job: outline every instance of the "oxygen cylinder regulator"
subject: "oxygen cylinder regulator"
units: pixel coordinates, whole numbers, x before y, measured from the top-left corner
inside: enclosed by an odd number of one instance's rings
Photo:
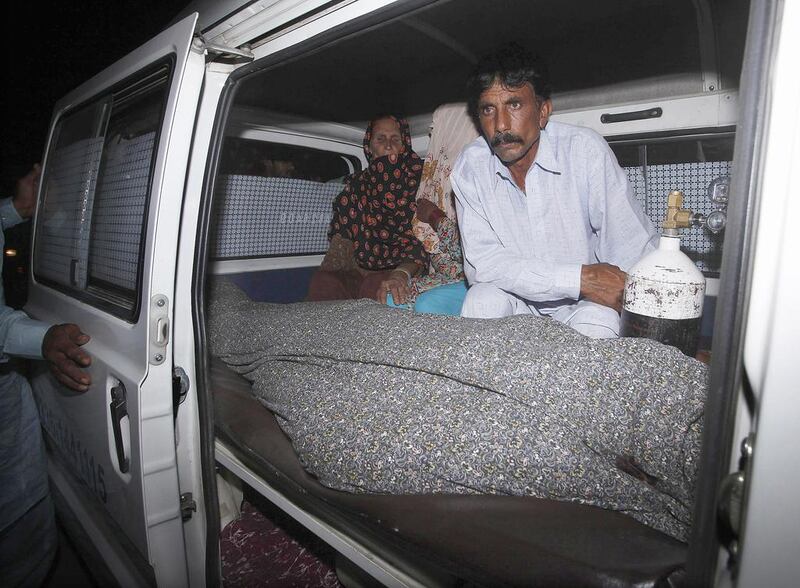
[[[721,231],[725,226],[729,179],[719,178],[709,186],[709,194],[715,209],[708,215],[698,214],[683,208],[684,193],[676,190],[669,193],[666,217],[662,224],[662,231],[658,248],[643,258],[629,270],[624,289],[620,336],[625,337],[646,337],[677,347],[686,355],[694,357],[697,349],[705,291],[705,278],[691,259],[680,250],[679,229],[701,226],[715,233]]]

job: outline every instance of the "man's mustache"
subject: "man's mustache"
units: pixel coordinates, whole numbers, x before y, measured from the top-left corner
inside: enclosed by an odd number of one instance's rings
[[[522,144],[523,142],[522,138],[510,132],[502,132],[497,134],[492,138],[491,145],[493,148],[501,144],[514,143],[518,143]]]

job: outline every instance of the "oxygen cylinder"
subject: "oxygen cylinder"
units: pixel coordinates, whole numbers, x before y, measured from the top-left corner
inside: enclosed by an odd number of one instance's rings
[[[694,357],[696,353],[705,291],[705,278],[692,261],[680,249],[680,236],[665,234],[661,236],[658,249],[647,255],[629,270],[624,289],[621,322],[621,336],[650,338],[678,348],[686,355]]]

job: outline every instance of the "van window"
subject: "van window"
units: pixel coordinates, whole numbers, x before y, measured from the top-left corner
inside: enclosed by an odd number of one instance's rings
[[[734,138],[733,132],[712,135],[689,137],[677,137],[611,142],[611,146],[628,177],[637,198],[656,227],[660,226],[666,214],[668,192],[680,189],[685,194],[684,207],[697,213],[708,214],[714,210],[715,203],[710,200],[707,191],[714,179],[731,176]],[[682,232],[682,249],[708,277],[719,277],[724,231],[716,234],[704,229],[696,228]]]
[[[331,217],[333,200],[343,188],[344,179],[349,173],[360,170],[360,163],[356,157],[335,152],[271,142],[228,138],[225,143],[221,161],[222,174],[217,177],[215,201],[215,235],[212,241],[212,258],[219,260],[282,256],[323,254],[328,248],[327,232]]]
[[[142,237],[146,227],[147,206],[158,132],[168,93],[169,66],[164,66],[64,116],[57,125],[46,165],[43,194],[36,229],[34,260],[34,274],[36,279],[128,320],[135,319],[141,277]]]
[[[340,181],[349,174],[360,170],[360,162],[356,156],[302,146],[272,142],[229,137],[225,141],[220,163],[220,173],[250,175],[269,177],[289,177],[319,182]]]

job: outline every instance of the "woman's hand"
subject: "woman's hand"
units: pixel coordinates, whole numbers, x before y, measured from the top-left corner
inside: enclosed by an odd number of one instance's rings
[[[432,202],[427,199],[421,198],[416,201],[416,215],[419,220],[428,224],[435,230],[437,227],[438,223],[446,214]]]
[[[387,303],[388,294],[392,295],[393,302],[398,305],[405,304],[409,297],[410,293],[410,289],[409,285],[410,279],[408,274],[404,271],[398,270],[393,270],[380,284],[378,292],[378,300],[383,304]]]

